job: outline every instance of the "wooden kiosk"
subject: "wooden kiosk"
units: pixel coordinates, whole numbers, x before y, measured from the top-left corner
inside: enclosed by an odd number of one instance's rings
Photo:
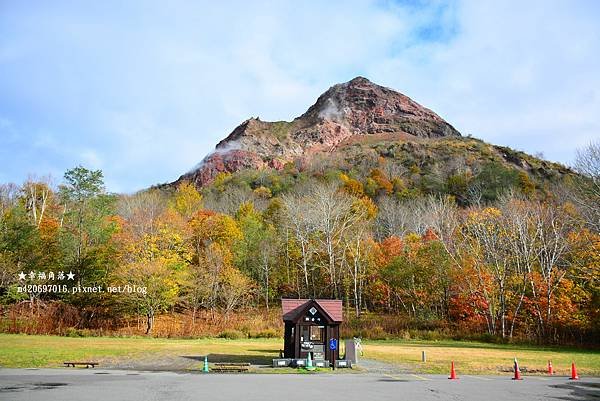
[[[326,360],[333,365],[335,360],[339,360],[339,325],[343,322],[342,305],[342,300],[310,299],[282,299],[282,310],[285,327],[284,344],[284,357],[292,359],[308,358],[309,353],[314,361]],[[330,350],[329,342],[332,338],[336,339],[338,346],[335,351]]]

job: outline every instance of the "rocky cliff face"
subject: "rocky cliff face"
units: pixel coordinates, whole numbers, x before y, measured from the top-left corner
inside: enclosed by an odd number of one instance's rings
[[[200,187],[210,183],[221,172],[233,172],[243,169],[258,169],[268,167],[281,170],[285,163],[299,159],[308,158],[317,153],[334,152],[338,146],[344,142],[361,140],[361,136],[376,135],[407,135],[422,138],[436,138],[450,136],[460,137],[460,133],[432,111],[418,104],[406,96],[391,89],[377,85],[362,77],[357,77],[351,81],[333,86],[319,97],[316,102],[302,115],[291,121],[267,122],[256,119],[247,120],[234,129],[232,133],[217,145],[215,151],[206,157],[197,168],[180,177],[174,184],[184,181],[189,181]]]

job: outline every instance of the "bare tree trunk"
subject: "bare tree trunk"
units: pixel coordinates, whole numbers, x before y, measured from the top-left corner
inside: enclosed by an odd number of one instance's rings
[[[269,310],[269,294],[270,276],[269,272],[270,272],[269,264],[267,254],[263,255],[263,267],[265,274],[265,303],[267,311]]]
[[[153,328],[154,320],[154,309],[151,307],[150,307],[147,312],[146,317],[147,315],[147,326],[146,333],[144,334],[148,335],[150,334]]]
[[[513,338],[514,329],[518,314],[522,305],[525,295],[526,281],[523,287],[524,287],[520,294],[521,294],[517,305],[514,312],[513,316],[511,320],[509,335],[509,338]]]

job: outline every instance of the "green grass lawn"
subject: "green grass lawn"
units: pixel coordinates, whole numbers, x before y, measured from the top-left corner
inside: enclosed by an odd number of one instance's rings
[[[0,334],[0,367],[59,367],[66,360],[108,362],[139,360],[147,361],[158,360],[169,361],[171,357],[208,355],[212,360],[244,362],[268,365],[278,354],[283,345],[283,339],[247,339],[239,340],[217,339],[173,339],[137,337],[124,338],[112,337],[92,337],[76,338],[52,336],[35,336]],[[511,368],[514,356],[518,358],[521,366],[531,370],[545,371],[548,359],[552,360],[555,370],[560,374],[568,374],[572,359],[576,362],[580,374],[600,376],[600,351],[559,347],[544,347],[492,344],[472,342],[444,341],[363,341],[364,357],[399,365],[415,372],[426,373],[448,373],[450,362],[454,360],[459,374],[500,374],[499,368]],[[426,351],[427,363],[421,363],[421,351]],[[195,366],[201,368],[199,360]]]
[[[7,367],[55,367],[62,366],[63,362],[68,360],[81,361],[113,361],[121,359],[148,359],[182,355],[198,356],[205,355],[218,355],[221,360],[229,359],[239,361],[251,360],[256,363],[270,364],[272,359],[278,357],[279,350],[282,346],[282,340],[274,339],[255,339],[239,340],[217,339],[173,339],[138,337],[119,338],[115,337],[87,337],[77,338],[49,336],[0,334],[0,366]]]

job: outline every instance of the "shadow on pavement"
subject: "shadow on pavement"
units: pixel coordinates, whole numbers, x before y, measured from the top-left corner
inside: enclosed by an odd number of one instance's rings
[[[377,380],[379,382],[395,382],[393,383],[402,382],[406,383],[410,382],[410,380],[402,379],[386,378],[382,378]]]
[[[554,385],[549,386],[554,388],[570,390],[570,397],[558,397],[558,399],[575,401],[592,400],[600,400],[600,383],[594,383],[582,381],[575,381],[564,384]]]
[[[209,363],[249,363],[252,365],[271,365],[274,357],[270,356],[252,355],[226,354],[208,354],[207,356]],[[180,357],[198,361],[204,361],[204,355],[202,356],[182,356]]]
[[[20,392],[26,390],[46,390],[64,386],[67,386],[67,383],[42,382],[36,383],[28,383],[21,385],[0,387],[0,393],[16,392]]]

